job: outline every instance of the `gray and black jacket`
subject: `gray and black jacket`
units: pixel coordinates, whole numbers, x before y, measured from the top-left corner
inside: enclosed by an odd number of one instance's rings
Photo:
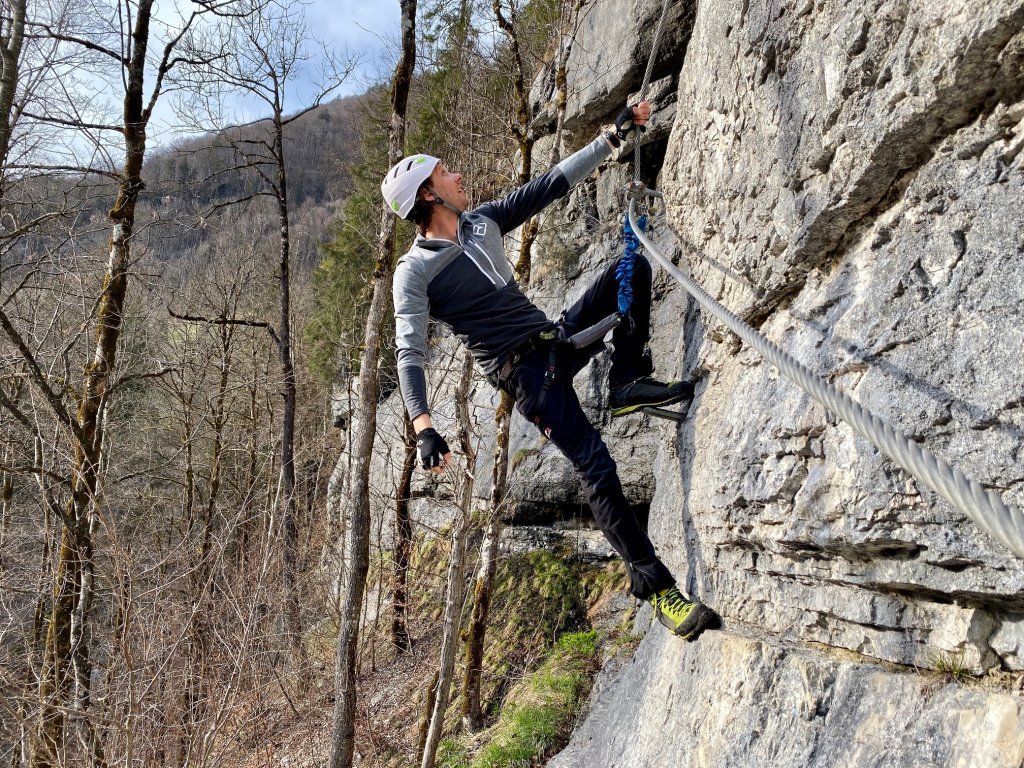
[[[410,419],[429,412],[424,369],[429,317],[446,325],[467,346],[486,375],[496,372],[512,350],[535,334],[554,325],[543,312],[525,297],[514,279],[512,269],[504,254],[503,235],[515,229],[592,173],[612,152],[607,140],[602,136],[502,199],[486,203],[460,217],[457,243],[417,236],[409,252],[400,259],[395,272],[393,292],[396,321],[396,340],[399,381]]]

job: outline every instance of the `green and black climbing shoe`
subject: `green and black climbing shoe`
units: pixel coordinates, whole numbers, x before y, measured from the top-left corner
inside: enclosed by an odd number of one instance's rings
[[[699,602],[693,602],[686,600],[675,585],[652,595],[648,600],[653,606],[658,620],[676,635],[690,641],[695,640],[704,630],[718,625],[718,617],[711,609]]]
[[[690,382],[678,381],[664,383],[649,377],[642,377],[624,385],[612,389],[610,400],[611,417],[626,415],[644,407],[656,407],[670,405],[684,400],[688,403],[693,398],[694,388]]]

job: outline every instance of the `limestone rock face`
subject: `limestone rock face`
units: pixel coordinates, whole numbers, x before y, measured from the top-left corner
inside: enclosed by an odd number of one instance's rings
[[[665,209],[651,219],[652,240],[725,305],[888,422],[1017,506],[1024,505],[1024,6],[1020,0],[868,0],[706,0],[672,3],[650,90],[657,111],[641,155],[641,175],[665,193]],[[1024,761],[1024,564],[921,483],[903,472],[708,316],[663,271],[655,271],[652,349],[660,376],[698,380],[697,396],[683,425],[637,416],[611,421],[607,415],[607,356],[598,356],[575,380],[582,403],[609,443],[629,499],[649,513],[652,539],[684,589],[722,614],[726,629],[685,645],[655,624],[630,665],[604,679],[586,721],[551,766],[1020,766]],[[565,146],[570,151],[636,97],[662,0],[592,0],[570,57]],[[622,249],[623,187],[633,170],[615,160],[545,213],[535,253],[530,298],[555,318]],[[510,510],[519,521],[536,522],[587,515],[570,464],[518,414],[511,432]],[[480,445],[476,492],[483,501],[489,492],[495,393],[482,379],[474,392]],[[452,435],[450,424],[456,352],[445,342],[435,347],[431,385],[439,430]],[[377,475],[393,478],[402,407],[395,396],[382,406]],[[428,527],[443,526],[445,505],[423,500],[414,511]],[[536,83],[532,97],[549,125],[550,74]],[[446,499],[444,485],[418,474],[413,495]],[[966,686],[937,674],[943,670],[979,676]]]
[[[948,766],[1017,766],[1024,750],[1020,696],[1003,693],[986,693],[964,688],[939,676],[887,672],[877,666],[835,659],[810,649],[767,642],[731,633],[708,633],[697,643],[687,644],[652,630],[631,663],[605,679],[585,721],[567,748],[548,763],[550,768],[584,768],[604,766],[703,768],[707,766],[800,766],[824,768],[839,766],[885,766],[913,768]]]
[[[1018,3],[992,2],[954,8],[883,2],[871,5],[751,3],[747,10],[717,3],[701,5],[679,83],[679,109],[662,174],[670,216],[696,275],[729,305],[758,320],[764,333],[897,427],[1018,505],[1024,480],[1021,363],[1024,272],[1019,257],[1024,218],[1018,150],[1024,138],[1024,104],[1020,103],[1023,8]],[[791,638],[822,642],[901,664],[925,665],[935,652],[963,652],[971,669],[1023,668],[1024,659],[989,645],[1003,622],[1016,622],[1024,606],[1024,569],[1022,563],[842,424],[831,424],[822,408],[755,356],[699,320],[687,329],[687,345],[711,372],[692,421],[677,437],[674,490],[659,484],[654,517],[656,535],[673,543],[670,558],[686,565],[689,586],[733,617]],[[676,534],[684,521],[696,534],[684,544]]]
[[[661,248],[733,311],[883,418],[1013,504],[1024,505],[1024,262],[1024,176],[1020,154],[1024,144],[1024,4],[1008,1],[970,2],[699,2],[678,78],[672,127],[659,179],[672,232],[655,230]],[[1020,683],[1000,686],[998,671],[1024,671],[1024,564],[925,486],[902,471],[698,309],[679,287],[660,282],[654,348],[665,369],[702,379],[690,418],[681,428],[637,423],[642,439],[657,441],[649,527],[657,547],[686,589],[721,612],[728,629],[692,646],[670,640],[657,625],[622,678],[606,684],[588,720],[555,765],[1020,765],[1024,757]],[[914,671],[952,668],[984,676],[976,686],[944,685]],[[595,215],[608,223],[614,198],[614,166],[597,181]],[[605,431],[620,466],[631,464],[628,434]],[[620,18],[646,18],[647,11],[609,0]],[[626,76],[615,92],[640,85]]]
[[[569,43],[570,54],[566,64],[567,93],[563,126],[570,131],[591,132],[597,125],[612,121],[622,109],[630,92],[640,85],[661,15],[662,2],[596,2],[581,10],[578,29]],[[676,73],[692,27],[694,3],[668,0],[659,45],[652,72],[653,80]],[[547,70],[534,84],[530,96],[533,107],[539,114],[538,123],[553,123],[555,119],[555,73]]]

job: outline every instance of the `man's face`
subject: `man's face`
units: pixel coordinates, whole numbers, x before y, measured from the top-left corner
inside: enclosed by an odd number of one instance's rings
[[[441,197],[445,201],[457,207],[462,210],[466,210],[469,204],[468,197],[462,184],[462,175],[448,170],[444,163],[439,163],[430,176],[429,185],[436,195]]]

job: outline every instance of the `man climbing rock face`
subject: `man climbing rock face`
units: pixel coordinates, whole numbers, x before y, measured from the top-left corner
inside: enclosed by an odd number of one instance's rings
[[[418,450],[424,469],[441,473],[453,458],[443,437],[434,429],[426,398],[425,366],[429,317],[446,325],[467,346],[491,382],[514,398],[517,410],[557,446],[578,471],[587,500],[604,535],[627,564],[634,596],[651,602],[660,621],[678,635],[692,640],[717,617],[701,603],[685,600],[634,515],[622,491],[615,464],[598,431],[587,421],[573,388],[572,378],[604,345],[600,338],[579,350],[564,340],[617,312],[619,259],[610,264],[556,325],[518,287],[504,253],[503,238],[592,173],[634,126],[643,126],[650,117],[650,104],[645,101],[619,115],[615,133],[607,132],[548,171],[503,198],[471,209],[461,176],[436,157],[420,154],[407,157],[391,168],[380,186],[387,205],[399,216],[417,224],[419,232],[410,250],[398,261],[394,281],[398,371],[403,398],[417,436]],[[626,319],[615,328],[609,384],[612,416],[624,415],[643,407],[666,405],[693,398],[690,382],[663,383],[652,378],[653,365],[645,349],[648,340],[651,297],[651,267],[645,258],[637,258],[632,271],[633,298]]]

